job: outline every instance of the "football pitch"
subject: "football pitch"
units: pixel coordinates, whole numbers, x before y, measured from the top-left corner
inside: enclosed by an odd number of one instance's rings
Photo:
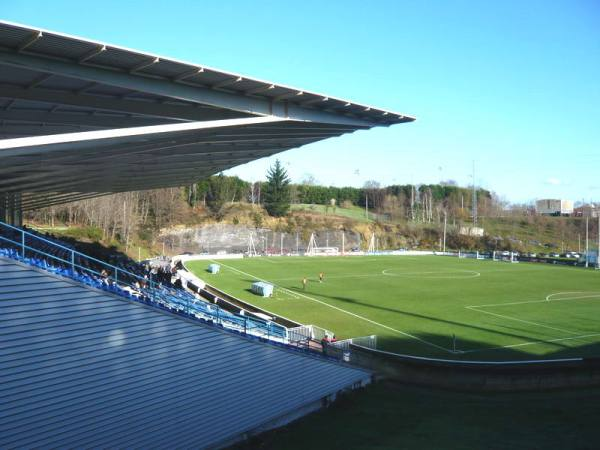
[[[600,356],[600,272],[571,267],[529,263],[510,263],[437,256],[353,256],[349,257],[264,257],[215,261],[221,265],[221,273],[209,275],[205,269],[211,261],[195,261],[187,263],[188,269],[217,288],[274,314],[306,324],[312,324],[333,331],[339,339],[377,334],[378,349],[403,354],[452,359],[485,360],[524,360]],[[250,292],[250,285],[259,279],[275,284],[275,295],[270,298],[262,298]],[[319,283],[319,272],[324,272],[324,281]],[[306,288],[301,284],[304,277],[308,279]]]

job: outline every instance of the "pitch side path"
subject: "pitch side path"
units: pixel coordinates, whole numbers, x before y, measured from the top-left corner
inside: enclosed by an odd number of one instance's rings
[[[518,360],[563,358],[585,356],[600,356],[600,271],[543,264],[521,263],[516,264],[436,256],[357,256],[353,257],[274,257],[216,261],[222,266],[219,274],[211,275],[206,271],[209,261],[188,262],[188,268],[214,286],[257,306],[306,324],[313,324],[334,331],[338,339],[376,334],[380,349],[404,354],[470,360]],[[274,298],[262,298],[250,293],[251,283],[258,280],[272,282],[276,286]],[[306,289],[301,286],[303,277],[309,278]],[[319,272],[324,272],[324,281],[319,283]]]

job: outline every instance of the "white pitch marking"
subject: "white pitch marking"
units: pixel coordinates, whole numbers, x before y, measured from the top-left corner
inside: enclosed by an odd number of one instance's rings
[[[390,273],[388,272],[394,269],[384,269],[381,274],[388,276],[396,276],[398,277],[416,275],[435,275],[422,277],[425,278],[457,279],[475,278],[480,277],[481,273],[476,271],[468,270],[463,270],[459,269],[447,271],[434,271],[412,272],[408,272]]]
[[[485,307],[506,306],[523,304],[542,303],[564,301],[583,299],[600,298],[600,293],[592,293],[578,292],[576,293],[589,294],[575,297],[567,297],[553,300],[549,298],[553,295],[562,294],[566,294],[567,292],[551,294],[543,300],[536,300],[513,302],[478,305],[473,305],[465,306],[465,308],[481,308]]]
[[[270,257],[266,257],[260,261],[264,261],[272,264],[277,264],[276,262],[270,259],[268,258]]]
[[[581,291],[570,291],[568,292],[561,292],[550,294],[546,297],[545,301],[557,301],[574,299],[581,298],[585,298],[600,297],[600,293],[589,292]],[[551,300],[551,298],[555,296],[561,295],[564,294],[585,294],[582,296],[573,297],[567,298],[563,298],[555,300]],[[594,294],[595,295],[590,295],[590,294]]]
[[[467,306],[465,308],[482,313],[502,318],[506,319],[520,322],[535,326],[542,327],[550,329],[557,331],[564,332],[571,334],[577,334],[577,333],[567,330],[546,325],[534,322],[516,318],[483,310],[478,309],[475,307],[471,307]]]
[[[486,348],[480,349],[476,349],[463,351],[463,353],[471,353],[482,352],[491,350],[495,350],[525,346],[533,345],[543,343],[550,343],[571,340],[581,339],[600,336],[600,333],[595,333],[593,334],[581,335],[563,338],[559,338],[547,340],[530,341],[523,343],[507,345],[503,346]]]
[[[439,349],[449,353],[455,353],[451,350],[428,341],[406,332],[401,331],[359,315],[322,301],[298,292],[294,293],[299,296],[323,305],[359,319],[389,330],[394,332],[411,338],[423,343]],[[243,275],[255,278],[261,281],[268,282],[270,281],[265,280],[248,273],[228,265],[221,262],[219,264],[239,273]],[[289,292],[294,292],[286,288],[280,287],[281,290]]]
[[[354,275],[350,274],[344,275],[325,275],[325,279],[331,279],[354,278],[361,278],[376,277],[380,277],[383,275],[381,274],[376,273],[374,274],[358,274]],[[286,281],[295,280],[299,278],[297,277],[288,277],[286,278],[275,278],[271,281]]]

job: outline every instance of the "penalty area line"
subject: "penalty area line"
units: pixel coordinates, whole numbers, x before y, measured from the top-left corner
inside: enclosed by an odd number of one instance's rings
[[[444,347],[428,341],[412,334],[398,330],[365,317],[343,309],[298,292],[291,291],[290,289],[279,287],[281,289],[289,293],[292,293],[308,300],[315,302],[343,313],[378,326],[396,333],[413,339],[425,344],[452,354],[454,354],[453,350]],[[243,275],[247,276],[266,282],[270,283],[268,280],[262,279],[253,275],[230,266],[221,262],[218,263],[225,267],[226,267]]]
[[[562,332],[576,335],[577,333],[571,331],[542,324],[531,321],[520,319],[513,317],[479,309],[476,307],[472,307],[466,306],[465,308],[485,314],[491,315],[499,318],[511,320],[527,324],[550,329]]]
[[[546,340],[528,341],[523,343],[506,345],[504,346],[494,347],[479,349],[465,350],[460,353],[472,353],[483,352],[493,350],[498,350],[519,347],[539,344],[550,343],[572,340],[583,339],[591,337],[595,337],[600,336],[600,333],[592,333],[594,334],[579,335],[570,337],[562,338],[558,338]]]
[[[535,300],[514,302],[500,303],[490,304],[474,305],[464,306],[467,308],[477,308],[490,307],[505,306],[527,304],[543,303],[565,301],[569,301],[583,299],[589,299],[600,298],[600,293],[571,292],[562,292],[548,295],[544,300]],[[574,297],[566,297],[555,299],[550,298],[555,295],[562,294],[567,294],[569,293],[580,293],[586,295],[582,295]]]

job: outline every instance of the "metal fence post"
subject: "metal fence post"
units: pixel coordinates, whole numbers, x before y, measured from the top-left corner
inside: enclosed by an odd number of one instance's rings
[[[73,274],[75,273],[75,254],[74,250],[71,250],[71,263]]]
[[[244,316],[244,334],[247,334],[247,317]]]
[[[115,284],[119,283],[118,282],[118,269],[119,268],[115,267]]]

